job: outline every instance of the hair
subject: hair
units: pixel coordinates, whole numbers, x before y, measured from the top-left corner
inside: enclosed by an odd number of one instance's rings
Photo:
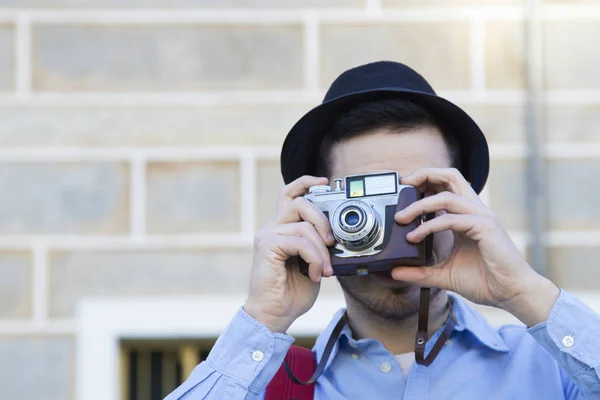
[[[448,149],[451,166],[460,169],[460,155],[458,143],[455,138],[447,134],[443,129],[441,125],[425,107],[406,99],[396,98],[386,99],[361,103],[339,115],[332,123],[330,128],[320,145],[314,171],[320,176],[330,177],[331,171],[331,153],[336,144],[343,140],[366,134],[378,129],[386,129],[394,133],[400,133],[412,129],[424,127],[435,127],[441,132]]]

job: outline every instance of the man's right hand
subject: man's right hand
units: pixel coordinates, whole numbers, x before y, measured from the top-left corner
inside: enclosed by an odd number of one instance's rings
[[[321,276],[331,277],[333,272],[327,247],[335,244],[328,219],[313,203],[303,197],[311,186],[328,184],[328,179],[309,176],[303,176],[284,187],[281,193],[278,215],[256,233],[254,243],[254,255],[249,296],[243,308],[246,312],[273,332],[285,333],[291,324],[310,309],[316,300],[320,287]],[[309,278],[300,273],[296,255],[300,257],[309,265]]]

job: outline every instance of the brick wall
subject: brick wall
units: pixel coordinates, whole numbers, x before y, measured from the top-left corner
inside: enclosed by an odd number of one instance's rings
[[[243,293],[250,267],[253,230],[273,213],[280,180],[277,158],[281,142],[294,121],[320,100],[328,84],[345,68],[381,58],[404,61],[422,72],[442,94],[464,107],[479,122],[491,142],[492,172],[484,197],[523,250],[527,248],[525,113],[525,9],[518,0],[84,0],[4,0],[0,2],[0,294],[0,398],[73,399],[74,393],[76,306],[83,297],[221,293]],[[550,276],[571,290],[598,290],[600,251],[600,184],[600,77],[597,67],[600,63],[600,2],[547,0],[543,5],[544,162],[548,170]]]

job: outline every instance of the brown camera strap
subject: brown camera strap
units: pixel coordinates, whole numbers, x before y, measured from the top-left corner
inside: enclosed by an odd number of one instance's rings
[[[455,328],[455,320],[452,311],[451,312],[444,329],[427,356],[425,358],[425,347],[428,337],[428,325],[430,294],[430,288],[421,288],[418,321],[418,328],[415,340],[415,359],[417,364],[428,366],[432,363],[441,350]]]
[[[428,320],[429,312],[430,292],[430,288],[421,288],[419,310],[418,329],[415,340],[415,359],[417,364],[428,366],[433,362],[454,329],[455,325],[455,321],[452,313],[451,313],[444,329],[440,336],[427,356],[424,356],[425,346],[427,339]],[[311,378],[307,381],[303,381],[296,377],[292,370],[284,360],[283,364],[288,377],[295,383],[301,385],[311,385],[318,379],[324,370],[330,357],[332,351],[338,339],[341,332],[348,322],[348,317],[346,311],[336,325],[327,343],[322,356]]]
[[[323,354],[311,378],[307,381],[303,381],[297,378],[291,370],[287,363],[284,360],[283,364],[289,378],[295,383],[301,385],[311,385],[319,378],[326,366],[329,358],[342,330],[348,322],[348,317],[345,311],[343,315],[335,327],[327,343]]]

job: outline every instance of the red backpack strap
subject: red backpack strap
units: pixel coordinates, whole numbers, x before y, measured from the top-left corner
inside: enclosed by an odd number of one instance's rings
[[[267,387],[264,400],[313,400],[314,394],[314,384],[310,385],[300,385],[293,383],[287,374],[282,363],[282,365]],[[316,360],[311,350],[306,348],[296,346],[292,346],[286,355],[285,360],[288,365],[297,377],[304,381],[310,379],[316,369]]]

